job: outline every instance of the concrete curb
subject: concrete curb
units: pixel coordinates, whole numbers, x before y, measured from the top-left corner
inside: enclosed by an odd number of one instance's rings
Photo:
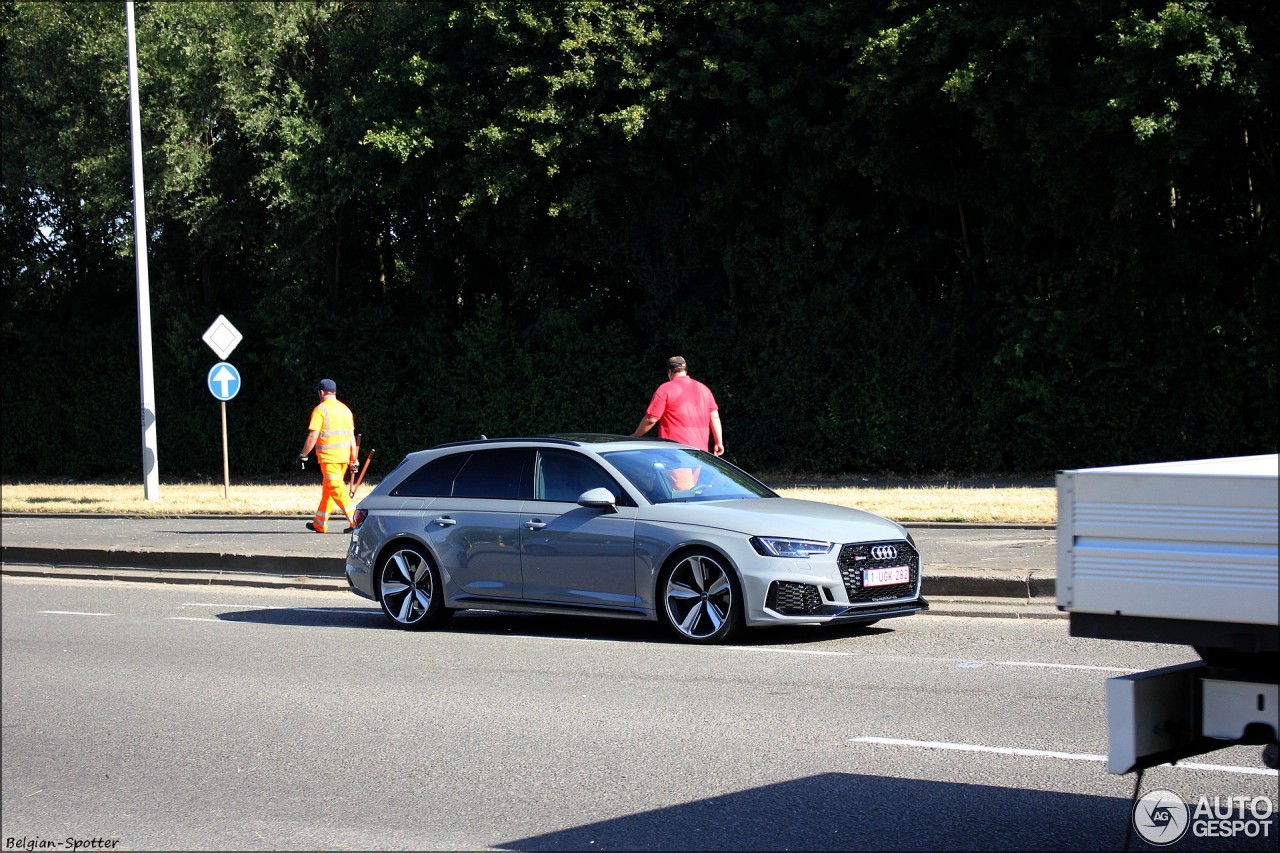
[[[930,603],[929,615],[1042,620],[1063,619],[1067,618],[1068,614],[1057,609],[1055,599],[1033,599],[1029,600],[1003,599],[999,600],[981,597],[940,597],[926,596]]]
[[[156,570],[117,566],[101,566],[36,563],[5,563],[2,574],[9,576],[91,580],[106,580],[197,585],[228,585],[258,587],[309,589],[332,591],[345,591],[350,588],[344,579],[335,577],[280,574],[240,571]]]
[[[924,589],[926,596],[971,597],[1052,600],[1056,598],[1056,575],[1043,572],[1032,572],[1023,577],[1013,576],[988,576],[980,574],[931,574],[926,571]]]
[[[2,546],[0,553],[4,574],[84,579],[105,579],[175,583],[212,584],[348,590],[343,558],[294,555],[254,555],[225,553],[54,548],[23,546]],[[1052,604],[1056,598],[1055,576],[1044,572],[1032,572],[1025,576],[996,576],[980,574],[926,574],[923,592],[931,602],[949,599],[997,599],[1017,604],[1035,603]]]
[[[17,546],[0,547],[0,562],[4,563],[6,573],[18,566],[42,566],[64,571],[78,569],[95,570],[143,571],[161,577],[195,573],[231,579],[238,576],[289,577],[336,580],[345,588],[345,564],[342,558],[290,555],[247,555],[239,554],[44,548]],[[1051,599],[1055,596],[1054,577],[1037,577],[1033,574],[1027,577],[969,575],[926,574],[924,592],[926,596],[1011,598],[1016,600]]]
[[[195,552],[48,548],[25,546],[3,546],[0,550],[0,561],[8,563],[62,566],[109,567],[222,573],[245,572],[343,578],[346,567],[342,558],[295,555],[275,555]]]

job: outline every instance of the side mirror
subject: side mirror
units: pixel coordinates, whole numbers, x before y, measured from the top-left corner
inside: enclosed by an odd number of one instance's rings
[[[616,512],[616,498],[608,489],[600,487],[586,491],[580,495],[577,502],[581,506],[601,509],[610,512]]]

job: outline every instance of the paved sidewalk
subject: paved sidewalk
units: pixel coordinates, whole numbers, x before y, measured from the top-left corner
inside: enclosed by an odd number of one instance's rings
[[[306,518],[222,516],[146,518],[81,515],[4,514],[0,519],[3,573],[17,575],[208,584],[212,583],[345,590],[344,560],[350,536],[339,534],[318,535],[305,529]],[[1056,531],[1050,527],[907,525],[923,556],[924,590],[934,612],[1045,618],[1059,615],[1054,606]]]

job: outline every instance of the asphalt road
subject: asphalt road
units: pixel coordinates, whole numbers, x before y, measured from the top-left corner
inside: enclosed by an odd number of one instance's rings
[[[70,581],[5,576],[3,580],[3,833],[7,849],[66,839],[117,841],[115,849],[334,849],[697,850],[712,849],[1115,850],[1124,844],[1134,779],[1107,775],[1103,681],[1114,674],[1190,660],[1186,648],[1072,639],[1063,620],[911,617],[864,629],[765,631],[741,645],[707,648],[670,643],[657,625],[464,614],[445,631],[417,635],[387,628],[377,610],[342,592]],[[1257,748],[1239,747],[1204,756],[1195,764],[1148,770],[1142,789],[1166,788],[1183,796],[1276,796],[1276,774],[1262,774]],[[1185,839],[1170,850],[1274,849],[1275,817],[1267,839]]]

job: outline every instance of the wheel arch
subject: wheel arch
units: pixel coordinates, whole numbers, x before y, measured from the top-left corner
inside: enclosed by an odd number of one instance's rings
[[[374,556],[373,565],[374,580],[373,585],[374,600],[380,602],[382,597],[381,586],[377,579],[385,558],[397,549],[407,545],[412,545],[419,549],[433,565],[443,579],[440,561],[435,553],[425,541],[409,534],[401,533],[384,543]]]
[[[718,644],[728,642],[746,628],[747,603],[740,569],[725,549],[702,543],[685,543],[671,551],[662,562],[654,592],[656,616],[659,622],[664,623],[683,641],[698,644]],[[715,570],[721,572],[727,584],[727,589],[717,589],[717,581],[707,585],[708,577],[685,579],[690,581],[693,589],[681,582],[680,604],[675,605],[679,613],[672,609],[671,585],[676,571],[689,572],[693,570],[681,567],[697,556],[716,564]],[[710,628],[699,627],[709,624]]]
[[[708,542],[700,541],[683,543],[670,551],[657,563],[651,578],[651,590],[655,606],[661,607],[661,596],[659,585],[666,570],[675,565],[686,556],[692,553],[703,552],[710,552],[723,561],[735,577],[740,587],[743,582],[741,572],[736,563],[724,549]]]

